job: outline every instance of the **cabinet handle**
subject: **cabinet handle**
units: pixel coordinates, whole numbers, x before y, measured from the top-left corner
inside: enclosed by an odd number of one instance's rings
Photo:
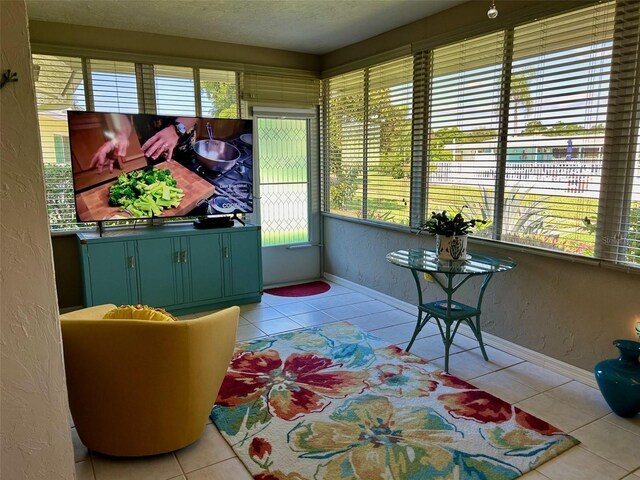
[[[175,259],[176,263],[181,263],[181,253],[180,251],[176,251],[175,254]]]
[[[186,251],[182,251],[182,262],[185,263],[187,262],[187,253]]]
[[[224,247],[223,250],[223,257],[225,258],[229,258],[229,247]]]
[[[129,256],[128,259],[128,265],[130,269],[134,269],[135,267],[135,257],[133,256]]]

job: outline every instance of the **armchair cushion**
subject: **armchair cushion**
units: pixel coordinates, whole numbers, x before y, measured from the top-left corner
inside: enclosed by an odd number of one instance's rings
[[[150,307],[146,305],[122,305],[109,311],[104,314],[103,319],[143,320],[162,321],[177,321],[178,319],[163,309],[159,308]]]

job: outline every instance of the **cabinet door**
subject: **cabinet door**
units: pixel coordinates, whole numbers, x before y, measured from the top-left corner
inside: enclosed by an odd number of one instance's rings
[[[162,307],[178,303],[176,296],[176,275],[180,272],[176,272],[180,267],[176,260],[172,238],[137,240],[137,252],[139,279],[140,297],[141,303],[155,307]]]
[[[194,235],[183,238],[183,242],[187,244],[187,257],[183,267],[186,271],[185,280],[187,299],[196,302],[221,298],[223,294],[223,276],[221,235],[214,233],[203,235]]]
[[[250,293],[259,292],[262,288],[260,246],[259,231],[253,230],[240,230],[239,230],[226,235],[225,256],[228,256],[228,270],[229,285],[224,287],[227,295],[238,295]]]
[[[99,243],[87,245],[87,249],[91,298],[87,295],[87,303],[94,305],[112,303],[116,305],[138,303],[138,294],[135,270],[135,254],[132,242],[114,242],[112,243]]]

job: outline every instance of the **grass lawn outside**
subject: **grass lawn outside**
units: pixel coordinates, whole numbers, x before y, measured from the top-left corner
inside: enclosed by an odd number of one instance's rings
[[[514,243],[536,246],[589,256],[594,256],[595,232],[594,226],[597,222],[598,198],[592,198],[557,195],[540,195],[507,189],[507,198],[513,200],[505,206],[505,215],[511,214],[511,218],[505,218],[503,229],[503,240]],[[486,217],[492,218],[493,206],[485,204],[480,187],[440,185],[430,185],[428,192],[428,211],[457,211],[463,207],[470,214],[482,211],[490,213]],[[380,190],[369,185],[367,206],[368,218],[409,226],[409,190],[405,186],[395,198],[388,198],[388,190]],[[362,188],[341,208],[331,208],[332,213],[358,218],[362,218]],[[477,236],[491,238],[492,234],[491,224],[477,230]],[[536,218],[540,221],[537,229],[526,230],[515,228],[520,220],[526,225],[533,225]],[[633,202],[632,208],[640,208],[640,202]],[[488,198],[493,199],[493,191],[487,191]],[[585,217],[591,224],[591,228],[584,223]],[[404,199],[398,200],[401,195]]]
[[[309,241],[308,234],[308,229],[301,229],[269,230],[263,226],[262,230],[262,246],[264,247],[282,245],[287,245],[299,243],[305,243]]]

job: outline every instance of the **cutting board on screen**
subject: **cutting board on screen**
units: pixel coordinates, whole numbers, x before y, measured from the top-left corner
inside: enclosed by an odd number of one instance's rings
[[[162,211],[161,217],[180,216],[187,215],[202,200],[210,197],[214,194],[215,188],[212,184],[208,182],[176,161],[165,161],[156,165],[157,168],[168,168],[177,182],[177,187],[183,190],[184,196],[179,205]],[[108,204],[109,189],[116,181],[112,181],[76,195],[76,203],[79,219],[83,221],[135,218],[130,216],[128,212],[122,210],[118,207],[113,207]]]

